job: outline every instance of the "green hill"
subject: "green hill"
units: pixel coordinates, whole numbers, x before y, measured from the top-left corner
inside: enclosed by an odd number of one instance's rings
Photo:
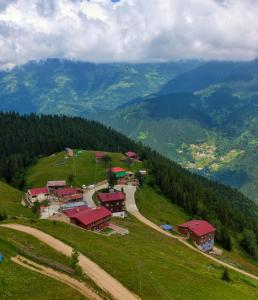
[[[0,181],[0,211],[1,213],[5,212],[8,216],[9,217],[32,217],[32,213],[30,209],[23,207],[22,208],[21,202],[23,194],[22,192]]]
[[[5,256],[4,261],[0,263],[0,299],[12,300],[15,299],[21,299],[32,300],[36,298],[44,300],[63,299],[74,299],[78,300],[87,299],[73,289],[55,280],[48,277],[27,269],[16,264],[10,260],[10,257],[20,254],[20,249],[26,248],[32,254],[45,259],[49,259],[63,265],[69,266],[69,259],[55,251],[51,248],[40,242],[36,239],[23,233],[4,228],[0,228],[0,250]]]
[[[123,153],[129,150],[137,152],[143,160],[143,167],[148,170],[150,183],[153,188],[157,187],[163,195],[167,197],[169,201],[183,208],[190,217],[206,219],[217,227],[217,242],[223,246],[229,248],[227,241],[235,235],[241,237],[247,229],[252,239],[255,245],[255,239],[258,235],[257,230],[257,205],[237,191],[218,183],[210,181],[185,170],[175,163],[141,144],[136,143],[115,131],[95,122],[73,117],[55,116],[20,116],[16,114],[0,114],[0,130],[4,132],[0,137],[2,148],[0,159],[0,170],[2,177],[12,184],[24,187],[25,178],[28,186],[45,185],[48,179],[66,179],[70,174],[74,175],[74,184],[78,185],[92,183],[105,178],[106,166],[96,166],[94,162],[94,156],[92,152],[83,151],[72,159],[64,160],[64,153],[54,155],[53,154],[69,146],[75,149],[81,148],[86,149],[96,149],[110,152]],[[121,164],[119,154],[114,154],[114,162]],[[256,255],[247,249],[248,253],[255,259]],[[136,163],[132,168],[141,168]],[[48,155],[52,155],[46,158],[41,158]]]
[[[142,168],[142,163],[138,162],[135,162],[130,165],[121,161],[122,155],[121,153],[107,153],[112,160],[108,164],[102,163],[96,164],[95,159],[95,152],[93,151],[78,150],[73,158],[65,159],[65,153],[63,152],[59,153],[40,159],[37,164],[33,166],[28,170],[26,178],[26,185],[29,187],[33,187],[46,186],[47,181],[50,180],[67,179],[72,174],[74,179],[71,185],[79,186],[93,184],[107,179],[107,173],[106,171],[110,163],[114,166],[122,167],[129,171],[136,171]]]

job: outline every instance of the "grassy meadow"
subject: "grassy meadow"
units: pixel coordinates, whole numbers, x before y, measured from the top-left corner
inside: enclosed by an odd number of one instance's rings
[[[208,294],[210,299],[240,299],[256,299],[258,296],[258,283],[236,273],[230,270],[230,275],[232,279],[231,283],[226,283],[221,280],[223,269],[210,261],[201,255],[187,248],[176,240],[172,240],[149,228],[142,224],[132,217],[127,218],[129,219],[121,220],[116,219],[115,223],[129,229],[130,234],[125,236],[115,235],[109,237],[86,231],[64,223],[57,223],[53,227],[53,223],[49,221],[40,221],[35,224],[36,227],[68,243],[89,257],[126,286],[144,299],[152,300],[161,299],[207,299]]]
[[[12,218],[13,217],[32,217],[32,213],[31,209],[24,207],[21,205],[21,201],[23,193],[20,191],[0,181],[0,212],[4,212],[5,211],[8,216],[8,217]]]
[[[67,299],[82,300],[86,298],[76,291],[69,287],[55,280],[25,268],[16,264],[10,260],[10,257],[17,255],[19,252],[20,247],[24,247],[34,254],[38,256],[53,260],[69,267],[69,258],[64,256],[36,239],[23,233],[0,227],[0,252],[4,254],[5,258],[3,262],[0,262],[0,300],[11,300],[15,299],[30,300],[38,299],[43,300],[52,300]]]
[[[80,186],[83,184],[88,185],[107,179],[106,170],[110,164],[100,163],[96,164],[95,159],[95,151],[89,151],[81,150],[81,152],[77,150],[77,154],[73,158],[65,159],[65,154],[62,152],[56,154],[48,157],[41,158],[36,165],[32,166],[28,171],[26,177],[26,183],[27,187],[34,187],[45,186],[48,180],[58,180],[67,179],[69,175],[73,175],[75,180],[71,183],[75,186]],[[115,167],[122,167],[129,171],[134,171],[138,170],[142,168],[142,163],[138,162],[135,162],[130,166],[124,162],[121,162],[122,154],[118,153],[107,153],[112,159],[111,164]]]

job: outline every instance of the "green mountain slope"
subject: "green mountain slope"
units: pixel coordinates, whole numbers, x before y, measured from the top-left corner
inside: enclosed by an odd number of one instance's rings
[[[258,201],[258,157],[257,153],[258,137],[258,88],[257,61],[250,63],[208,63],[180,76],[168,83],[161,93],[170,89],[179,92],[166,95],[160,95],[155,98],[135,101],[122,106],[118,110],[93,116],[97,120],[101,121],[150,146],[189,169],[223,182],[239,189],[251,198]],[[208,71],[213,75],[207,76]]]
[[[111,109],[136,97],[143,97],[156,92],[167,82],[178,75],[193,68],[199,64],[199,62],[193,61],[152,64],[126,64],[122,63],[106,64],[100,64],[65,61],[67,60],[50,59],[38,63],[32,62],[7,72],[0,72],[0,110],[8,111],[13,110],[22,113],[28,113],[32,112],[41,113],[52,113],[84,116],[93,111],[99,111],[107,108]]]

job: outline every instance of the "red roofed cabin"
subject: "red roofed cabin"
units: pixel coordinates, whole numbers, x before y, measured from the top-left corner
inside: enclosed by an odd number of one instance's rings
[[[185,235],[192,240],[195,244],[201,251],[206,252],[212,250],[214,245],[214,241],[215,233],[216,229],[210,224],[206,221],[202,220],[194,220],[187,222],[178,226],[178,230],[181,234]]]
[[[59,189],[54,192],[54,193],[60,200],[64,200],[65,202],[70,201],[74,201],[72,200],[79,201],[83,199],[83,194],[80,189],[70,187],[66,187],[66,188]]]
[[[60,189],[65,188],[66,186],[66,181],[64,180],[59,180],[57,181],[48,181],[47,184],[47,188],[48,188],[50,192]]]
[[[126,176],[126,170],[122,168],[118,167],[114,167],[110,169],[112,170],[111,171],[113,175],[114,175],[116,179],[119,179]],[[109,170],[108,171],[109,173]]]
[[[134,152],[130,151],[126,152],[125,155],[126,157],[131,159],[134,160],[139,160],[140,158],[138,154]]]
[[[124,218],[125,216],[125,193],[118,191],[113,191],[115,192],[103,193],[98,193],[98,195],[97,196],[100,202],[100,205],[106,208],[111,212],[112,212],[112,215],[116,217],[120,217]]]
[[[103,161],[104,157],[108,156],[107,155],[107,153],[103,152],[95,152],[95,159],[96,163],[99,163]]]
[[[69,209],[64,212],[65,215],[70,218],[71,223],[72,223],[88,230],[101,230],[108,226],[110,222],[111,218],[111,212],[105,208],[103,207],[99,207],[95,209],[89,208],[87,206],[83,206],[79,208],[77,208]]]
[[[36,201],[41,202],[49,199],[49,192],[47,188],[45,187],[41,187],[43,188],[33,188],[28,190],[26,195],[25,198],[25,199],[29,205],[33,205]]]

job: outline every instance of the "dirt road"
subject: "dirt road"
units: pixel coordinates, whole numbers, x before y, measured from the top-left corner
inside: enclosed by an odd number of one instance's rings
[[[135,300],[139,298],[125,287],[117,280],[84,255],[80,253],[79,260],[79,265],[82,269],[101,289],[105,291],[109,294],[115,299],[120,300]],[[67,256],[71,256],[72,252],[72,247],[57,239],[37,229],[31,227],[18,224],[2,224],[0,226],[23,232],[29,234],[33,236],[39,240],[45,243],[54,249]]]
[[[81,293],[84,296],[88,299],[93,300],[102,300],[102,299],[99,295],[94,292],[83,283],[63,273],[54,270],[45,266],[39,264],[27,259],[27,258],[20,256],[15,256],[17,257],[12,257],[11,260],[17,264],[21,265],[21,266],[31,270],[52,278],[67,285]]]
[[[159,232],[169,237],[169,238],[176,239],[183,244],[194,251],[195,251],[213,261],[227,268],[235,271],[251,278],[258,281],[258,276],[255,275],[240,269],[224,262],[206,253],[200,251],[196,248],[188,243],[185,239],[181,237],[173,236],[172,234],[161,229],[159,226],[152,222],[141,214],[138,209],[135,201],[135,197],[136,187],[132,186],[123,186],[124,192],[126,193],[126,210],[140,221],[146,225]],[[121,188],[122,186],[117,186],[117,188]]]

